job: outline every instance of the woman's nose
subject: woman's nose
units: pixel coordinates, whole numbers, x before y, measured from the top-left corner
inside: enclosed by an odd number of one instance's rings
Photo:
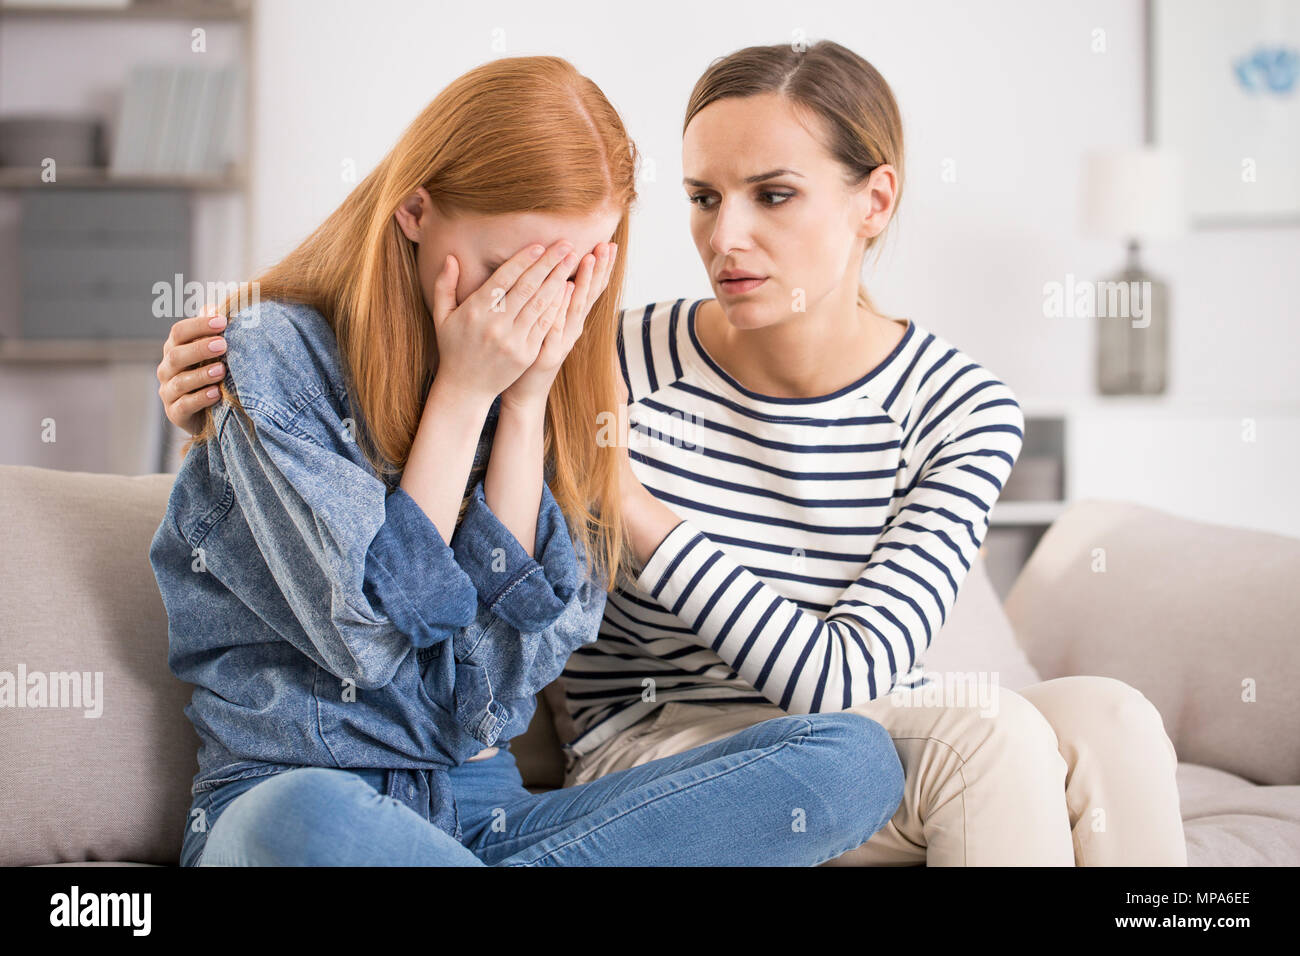
[[[736,203],[729,203],[724,199],[719,205],[710,239],[711,249],[720,255],[724,255],[731,250],[748,248],[749,242],[749,229],[746,214]]]

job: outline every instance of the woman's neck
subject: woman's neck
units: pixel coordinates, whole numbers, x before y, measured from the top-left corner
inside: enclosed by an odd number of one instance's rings
[[[890,355],[906,333],[908,323],[884,317],[857,307],[855,299],[851,309],[797,314],[782,322],[756,329],[736,329],[729,323],[719,302],[714,298],[702,304],[696,315],[696,332],[705,351],[733,378],[748,390],[775,398],[809,398],[832,393],[862,378]]]

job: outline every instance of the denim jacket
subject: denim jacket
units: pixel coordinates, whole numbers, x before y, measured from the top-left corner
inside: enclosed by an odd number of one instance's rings
[[[149,555],[169,618],[169,666],[177,677],[196,686],[185,712],[200,737],[199,768],[191,791],[196,795],[225,782],[302,766],[407,770],[426,787],[432,819],[450,833],[455,825],[446,768],[526,730],[536,707],[534,695],[559,674],[572,650],[596,639],[607,594],[584,576],[562,512],[544,483],[532,558],[486,505],[481,474],[489,453],[500,401],[494,403],[476,452],[469,506],[449,545],[409,494],[380,480],[355,441],[356,412],[350,402],[335,337],[319,311],[300,304],[263,301],[233,316],[226,332],[228,378],[249,420],[225,400],[213,410],[216,438],[192,447],[178,474]]]

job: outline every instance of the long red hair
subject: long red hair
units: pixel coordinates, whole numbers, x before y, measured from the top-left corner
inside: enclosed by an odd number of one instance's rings
[[[617,408],[613,360],[628,247],[629,210],[635,199],[636,150],[618,115],[599,88],[563,58],[538,56],[497,59],[467,72],[441,91],[409,126],[392,150],[304,242],[255,279],[258,297],[309,304],[323,315],[336,335],[354,409],[359,415],[357,439],[376,472],[389,479],[404,468],[419,422],[437,351],[432,321],[420,292],[415,246],[395,223],[394,210],[422,185],[443,213],[497,214],[532,211],[582,215],[615,206],[624,211],[611,240],[619,245],[607,288],[591,308],[582,332],[558,374],[548,400],[545,446],[549,486],[586,558],[589,575],[597,563],[606,589],[612,589],[617,573],[630,571],[619,504],[617,448],[596,441],[600,413]],[[228,317],[239,310],[243,288],[220,305]],[[211,414],[195,442],[213,437]],[[233,392],[223,388],[226,399],[239,406]]]

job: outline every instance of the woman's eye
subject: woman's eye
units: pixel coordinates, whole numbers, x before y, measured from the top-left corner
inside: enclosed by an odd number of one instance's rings
[[[794,196],[794,192],[779,192],[766,190],[759,193],[762,203],[770,207],[781,205]],[[714,204],[709,201],[714,198],[707,194],[700,193],[689,197],[690,203],[702,209],[712,209]]]

